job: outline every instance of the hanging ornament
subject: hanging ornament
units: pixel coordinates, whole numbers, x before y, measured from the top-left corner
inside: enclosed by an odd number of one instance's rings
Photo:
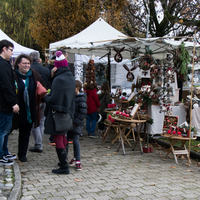
[[[123,58],[121,54],[121,52],[126,48],[124,47],[120,49],[118,49],[114,47],[114,50],[116,53],[114,57],[114,60],[119,63],[120,62],[124,59]]]
[[[135,68],[136,67],[131,68],[131,70],[127,67],[128,66],[124,64],[123,66],[128,72],[126,76],[127,80],[127,81],[132,82],[134,80],[134,76],[133,71]]]

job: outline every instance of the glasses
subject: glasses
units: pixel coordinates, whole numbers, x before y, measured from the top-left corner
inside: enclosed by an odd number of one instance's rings
[[[7,48],[12,52],[13,52],[13,49],[11,48]]]

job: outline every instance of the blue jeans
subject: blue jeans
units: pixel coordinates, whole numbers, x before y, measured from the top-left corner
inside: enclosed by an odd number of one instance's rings
[[[68,145],[69,139],[71,139],[72,137],[73,141],[73,146],[74,154],[74,158],[76,158],[76,161],[80,161],[80,149],[79,138],[79,134],[68,134],[67,137],[67,143],[66,150],[68,154],[68,147],[69,143]]]
[[[11,112],[6,112],[0,111],[0,158],[1,158],[6,155],[8,154],[8,150],[7,145],[8,141],[8,137],[11,131],[12,125],[12,121],[13,113]]]
[[[94,135],[96,125],[97,117],[97,112],[93,112],[95,113],[87,114],[86,119],[86,129],[89,135],[92,135],[90,134]]]

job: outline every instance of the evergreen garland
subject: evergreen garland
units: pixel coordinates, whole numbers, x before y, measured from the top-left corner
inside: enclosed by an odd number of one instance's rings
[[[174,66],[177,72],[178,76],[178,80],[185,81],[187,79],[187,75],[188,67],[187,67],[190,61],[190,56],[187,50],[185,50],[185,44],[183,41],[180,46],[180,47],[175,50],[174,61]]]
[[[183,41],[180,46],[181,52],[180,58],[182,62],[181,61],[180,67],[180,71],[181,75],[183,75],[186,80],[186,78],[188,69],[187,68],[188,65],[190,61],[190,56],[187,50],[185,50],[184,45],[185,47],[185,43]]]

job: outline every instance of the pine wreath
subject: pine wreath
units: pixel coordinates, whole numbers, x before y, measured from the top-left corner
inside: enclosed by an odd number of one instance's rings
[[[139,61],[139,65],[140,69],[145,70],[149,70],[151,65],[154,64],[154,60],[152,56],[150,54],[146,54],[140,58]]]

